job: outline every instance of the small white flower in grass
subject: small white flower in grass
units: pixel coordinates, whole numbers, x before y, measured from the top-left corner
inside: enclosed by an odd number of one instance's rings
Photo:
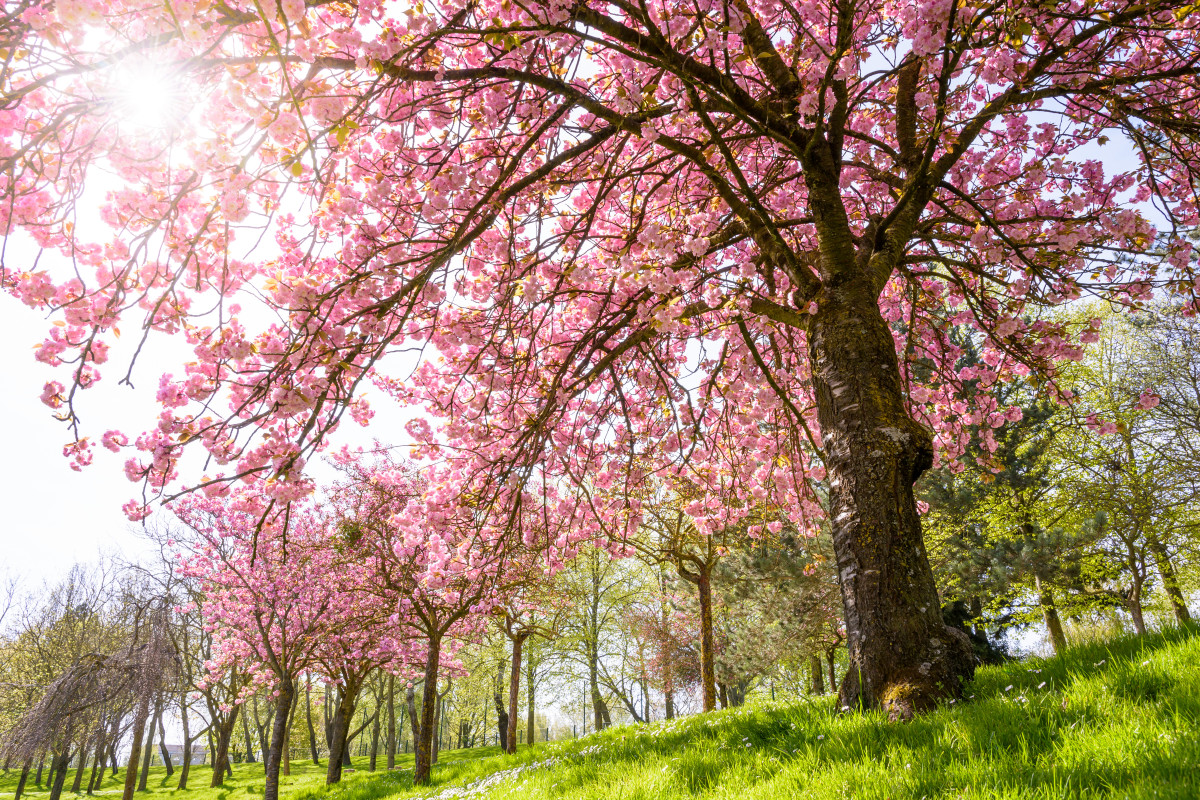
[[[1044,681],[1040,683],[1037,688],[1040,689],[1041,689],[1046,686],[1046,681],[1045,683]]]
[[[1014,686],[1010,684],[1004,689],[1005,693],[1011,691],[1014,687]]]
[[[818,735],[817,739],[819,740],[823,740],[825,738],[824,734],[820,734],[822,735]]]
[[[1151,663],[1150,660],[1147,660],[1142,662],[1141,666],[1147,666]]]

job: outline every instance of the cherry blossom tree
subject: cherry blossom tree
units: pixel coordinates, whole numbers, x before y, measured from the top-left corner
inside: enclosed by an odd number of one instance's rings
[[[331,548],[325,547],[326,522],[313,508],[298,505],[290,510],[286,540],[283,525],[260,525],[264,501],[261,491],[246,488],[220,497],[191,496],[176,506],[176,514],[198,534],[181,566],[185,575],[199,580],[205,597],[203,610],[208,628],[212,628],[214,658],[207,666],[214,682],[230,671],[248,671],[252,677],[242,690],[244,694],[264,689],[275,694],[276,708],[269,746],[264,756],[265,778],[264,795],[267,800],[277,800],[284,745],[299,676],[317,664],[319,649],[330,646],[330,620],[345,619],[337,605],[347,599],[336,590]],[[233,712],[226,708],[232,729]]]
[[[768,483],[777,487],[798,530],[826,514],[832,524],[851,661],[840,702],[907,717],[959,692],[974,668],[967,641],[944,626],[911,486],[928,466],[962,453],[971,424],[997,428],[1015,416],[985,390],[1031,370],[1052,379],[1056,360],[1078,356],[1080,330],[1038,312],[1086,294],[1134,307],[1160,290],[1194,307],[1197,274],[1187,231],[1197,225],[1198,24],[1192,3],[1085,0],[980,4],[957,0],[703,0],[694,4],[580,0],[427,2],[17,0],[0,13],[4,57],[0,179],[4,232],[35,242],[42,257],[4,261],[3,286],[23,302],[57,316],[36,357],[64,369],[41,396],[75,431],[67,452],[82,466],[94,446],[75,415],[79,392],[98,381],[119,326],[185,338],[196,357],[160,382],[161,419],[142,435],[108,431],[103,446],[134,451],[126,471],[153,493],[180,490],[179,457],[194,442],[209,452],[212,467],[199,484],[262,476],[265,495],[282,505],[310,491],[302,466],[346,412],[365,421],[364,380],[442,416],[445,425],[412,424],[410,434],[459,457],[479,513],[512,520],[524,491],[594,481],[634,489],[651,474],[685,476],[731,502],[689,511],[701,532],[727,527]],[[129,75],[174,88],[158,114],[142,113]],[[951,330],[969,328],[982,348],[982,365],[961,366]],[[637,503],[615,499],[599,512],[639,519]],[[99,221],[77,214],[98,205]]]
[[[521,520],[512,525],[495,525],[476,507],[473,493],[448,472],[435,467],[419,471],[386,448],[378,447],[372,451],[341,451],[334,459],[346,478],[329,493],[343,532],[345,553],[364,567],[370,576],[359,585],[377,591],[394,609],[390,624],[406,629],[424,651],[422,707],[410,709],[415,745],[415,782],[427,784],[434,758],[439,671],[453,664],[453,651],[465,640],[480,632],[492,614],[524,586],[561,565],[562,556],[551,531],[572,530],[571,500],[538,516],[533,497],[525,497]],[[569,536],[563,531],[558,537],[564,547]]]

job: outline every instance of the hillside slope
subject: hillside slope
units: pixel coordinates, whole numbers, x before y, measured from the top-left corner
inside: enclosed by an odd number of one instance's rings
[[[575,741],[522,749],[518,755],[456,760],[438,768],[433,789],[413,790],[406,773],[363,779],[332,791],[307,796],[337,800],[424,796],[480,800],[562,798],[585,800],[645,800],[673,798],[961,798],[1200,798],[1200,636],[1195,628],[1084,646],[1056,659],[1035,659],[980,671],[969,703],[949,706],[911,723],[890,723],[875,715],[835,715],[829,702],[733,710],[650,725],[613,729]]]

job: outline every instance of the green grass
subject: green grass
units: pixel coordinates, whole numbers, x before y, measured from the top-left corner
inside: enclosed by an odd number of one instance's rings
[[[283,794],[291,800],[377,800],[438,795],[483,800],[619,800],[666,800],[670,798],[850,798],[900,800],[904,798],[1200,798],[1200,632],[1193,628],[1082,646],[1057,659],[1036,659],[982,670],[969,689],[970,702],[948,706],[910,723],[889,723],[878,715],[836,715],[830,700],[744,708],[650,725],[615,728],[574,741],[524,747],[514,756],[499,755],[495,749],[443,753],[431,788],[413,789],[410,769],[387,773],[355,773],[340,786],[326,790],[319,769],[297,762]],[[225,790],[208,790],[205,771],[198,772],[188,799],[234,800],[261,791],[261,769],[240,768]],[[14,776],[0,780],[0,794],[16,782]],[[151,783],[163,783],[159,770]]]

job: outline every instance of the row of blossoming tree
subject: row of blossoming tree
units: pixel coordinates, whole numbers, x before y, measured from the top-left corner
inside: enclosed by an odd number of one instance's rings
[[[1198,224],[1200,20],[1193,3],[1108,0],[990,4],[959,0],[704,0],[700,3],[476,0],[417,3],[226,0],[17,0],[0,11],[0,189],[7,292],[58,317],[37,356],[63,370],[42,396],[75,431],[68,454],[86,464],[93,446],[76,413],[81,392],[98,382],[119,328],[182,337],[195,356],[160,382],[161,417],[141,436],[109,431],[103,445],[132,451],[126,471],[154,496],[258,480],[248,564],[297,518],[313,485],[304,467],[344,415],[369,420],[362,389],[371,383],[445,421],[409,428],[421,445],[455,452],[455,507],[471,519],[459,533],[442,535],[443,507],[426,501],[429,523],[402,522],[400,547],[454,561],[461,536],[537,538],[531,519],[560,491],[614,542],[640,525],[651,480],[695,487],[684,511],[700,537],[738,526],[768,497],[800,532],[831,523],[852,664],[840,688],[842,703],[907,717],[960,694],[974,667],[966,639],[944,625],[911,486],[927,468],[963,455],[972,423],[1001,428],[1019,415],[995,389],[1026,374],[1048,383],[1094,330],[1042,312],[1087,294],[1132,308],[1163,292],[1193,308],[1198,275],[1188,231]],[[421,619],[431,665],[454,613],[413,603],[400,617]],[[158,117],[132,113],[137,76],[174,88]],[[179,460],[197,446],[211,459],[203,480],[183,480]],[[964,366],[959,329],[979,337],[981,360]],[[431,570],[449,597],[472,595]]]

